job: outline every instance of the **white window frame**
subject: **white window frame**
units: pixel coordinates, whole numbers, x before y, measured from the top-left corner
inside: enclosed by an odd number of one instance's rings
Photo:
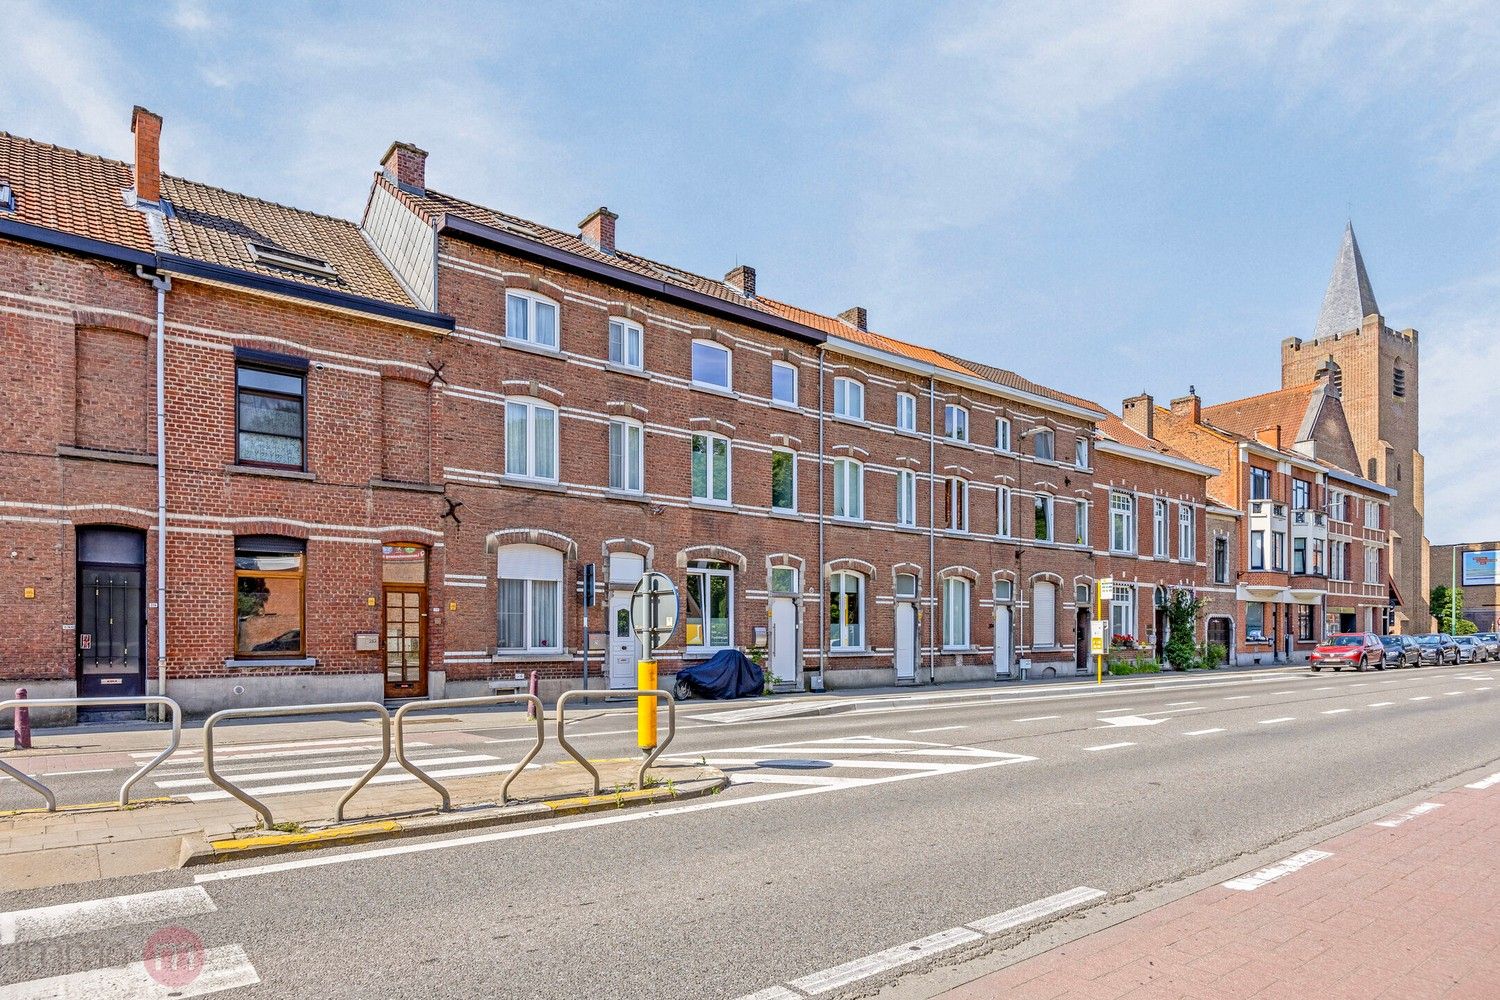
[[[560,427],[560,415],[558,407],[545,401],[529,398],[507,398],[504,409],[505,475],[509,478],[554,483],[559,481]],[[551,475],[538,474],[536,470],[539,466],[536,436],[537,422],[535,415],[539,411],[550,412],[552,421]],[[524,410],[525,431],[524,468],[520,471],[513,471],[510,426],[516,410]]]
[[[1178,503],[1178,559],[1186,561],[1194,559],[1195,537],[1195,516],[1192,507],[1185,503]]]
[[[730,440],[724,436],[706,432],[698,432],[691,435],[690,442],[690,492],[693,500],[700,503],[727,505],[732,504],[733,462],[733,449]],[[700,438],[705,440],[706,471],[704,476],[706,495],[701,496],[691,491],[696,488],[692,481],[693,444]],[[726,458],[725,469],[724,496],[720,498],[715,496],[717,483],[714,477],[714,447],[717,442],[723,442]]]
[[[798,511],[798,456],[796,451],[780,447],[772,449],[773,472],[771,478],[771,496],[770,505],[772,510],[785,513]],[[774,474],[774,459],[777,454],[783,454],[789,456],[792,470],[791,497],[792,502],[790,506],[777,506],[775,499]]]
[[[1171,539],[1168,501],[1163,498],[1158,497],[1153,499],[1153,559],[1169,559],[1171,552]]]
[[[830,613],[829,630],[829,649],[842,651],[861,651],[866,648],[867,632],[865,611],[867,583],[863,575],[853,571],[844,570],[830,573],[828,579],[828,596]],[[851,582],[854,586],[853,605],[858,620],[854,626],[849,626],[847,612],[850,606],[850,592],[843,588]],[[834,608],[839,611],[840,623],[836,625],[831,619]],[[858,629],[857,642],[851,642],[850,629]]]
[[[833,415],[840,418],[864,421],[864,384],[851,378],[841,376],[834,379],[834,392]],[[857,406],[852,405],[857,402]]]
[[[1260,528],[1250,532],[1248,565],[1251,570],[1266,570],[1266,532]]]
[[[998,451],[1009,453],[1013,451],[1012,425],[1010,419],[1000,416],[996,421],[996,447]]]
[[[832,462],[833,482],[832,494],[833,514],[834,519],[849,521],[860,521],[864,519],[863,463],[849,457],[837,457]]]
[[[1363,582],[1368,585],[1380,583],[1380,550],[1373,546],[1365,546],[1364,555],[1364,575]]]
[[[1087,546],[1089,541],[1090,502],[1082,500],[1075,500],[1075,530],[1076,544]]]
[[[1138,619],[1136,611],[1136,590],[1133,585],[1123,584],[1116,584],[1111,595],[1109,614],[1109,622],[1111,633],[1111,639],[1115,635],[1128,635],[1139,638],[1136,634]]]
[[[1034,458],[1040,461],[1056,461],[1056,449],[1055,432],[1049,428],[1042,427],[1033,430],[1033,442],[1032,453]],[[1044,440],[1048,442],[1046,450],[1048,454],[1044,456],[1040,453],[1042,449],[1041,445]]]
[[[626,418],[612,418],[609,422],[609,488],[616,491],[637,494],[644,493],[644,451],[645,429],[641,422]],[[616,462],[617,446],[623,459],[618,469],[624,474],[622,483],[616,481]],[[631,443],[634,438],[634,462],[631,461]]]
[[[609,362],[618,366],[642,371],[644,364],[644,330],[640,324],[618,317],[610,317],[608,321],[608,346]],[[615,356],[617,346],[619,357]],[[630,360],[633,352],[634,360]]]
[[[688,643],[686,634],[687,596],[684,590],[682,613],[684,621],[684,648],[694,650],[720,650],[734,648],[735,592],[734,568],[720,565],[708,566],[689,566],[685,576],[690,580],[697,575],[703,577],[703,592],[706,606],[710,603],[713,577],[721,577],[727,580],[728,610],[728,630],[727,643],[713,644],[710,620],[711,610],[709,606],[702,607],[704,620],[701,629],[701,643]]]
[[[498,594],[495,607],[496,617],[496,648],[498,653],[514,655],[537,654],[560,654],[563,648],[563,613],[564,597],[562,579],[565,572],[565,558],[559,553],[554,553],[557,573],[557,577],[521,576],[504,576],[503,571],[507,551],[518,558],[523,554],[517,550],[541,549],[545,547],[526,544],[501,546],[497,554],[495,568],[498,587],[501,582],[521,583],[521,615],[523,644],[519,646],[500,646],[499,602],[504,593]],[[539,645],[534,630],[534,610],[538,584],[550,584],[555,587],[553,598],[555,609],[552,638],[556,642],[551,645]],[[554,561],[549,555],[549,563]]]
[[[1136,499],[1133,494],[1118,490],[1110,490],[1110,551],[1120,553],[1135,553],[1138,542],[1135,522],[1136,514]]]
[[[915,433],[917,429],[917,399],[912,393],[899,392],[896,398],[896,430]]]
[[[1044,493],[1038,493],[1034,495],[1032,530],[1033,539],[1039,541],[1054,541],[1056,536],[1055,515],[1055,499],[1052,495]],[[1035,535],[1035,515],[1039,504],[1045,512],[1045,519],[1046,533],[1045,537]]]
[[[711,340],[701,339],[693,339],[690,348],[690,372],[691,384],[695,386],[723,391],[732,391],[733,381],[733,351],[723,345]],[[725,382],[722,384],[698,378],[696,367],[696,351],[701,347],[722,353],[725,358]]]
[[[970,581],[964,577],[950,576],[943,580],[943,649],[947,651],[967,649],[971,647],[971,599],[972,587]]]
[[[1075,466],[1080,469],[1085,469],[1089,468],[1089,442],[1087,438],[1080,436],[1075,439]]]
[[[945,481],[945,526],[948,531],[963,533],[969,533],[969,483],[960,477],[947,477]]]
[[[771,361],[771,390],[770,399],[773,405],[794,408],[798,407],[799,389],[799,371],[796,365],[780,361]],[[777,398],[775,386],[777,372],[783,370],[790,374],[791,382],[791,399]]]
[[[898,525],[905,527],[915,527],[917,523],[917,476],[914,470],[906,469],[899,469],[896,474],[897,496],[897,507],[896,520]]]
[[[506,291],[505,339],[527,344],[545,350],[560,351],[561,329],[561,307],[557,302],[545,296],[530,292],[516,291]],[[550,307],[553,312],[553,343],[539,342],[534,335],[537,328],[536,316],[538,304]],[[526,303],[525,320],[525,331],[517,331],[513,329],[511,321],[511,302],[514,300]]]
[[[1375,501],[1366,499],[1362,502],[1364,506],[1363,521],[1364,527],[1369,530],[1381,530],[1381,505]]]
[[[949,403],[944,407],[944,436],[946,440],[968,443],[969,439],[969,411],[961,405]]]
[[[1013,499],[1011,487],[999,486],[996,493],[997,499],[997,536],[1004,538],[1013,538]]]

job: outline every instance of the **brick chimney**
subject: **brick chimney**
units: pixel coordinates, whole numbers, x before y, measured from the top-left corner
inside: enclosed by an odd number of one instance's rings
[[[1188,419],[1192,424],[1201,424],[1201,398],[1196,394],[1195,387],[1190,386],[1189,392],[1186,396],[1173,399],[1170,404],[1172,414]]]
[[[382,160],[382,166],[388,175],[400,186],[411,189],[420,194],[425,194],[425,162],[428,152],[410,143],[399,141],[392,143]]]
[[[1261,443],[1279,450],[1281,446],[1281,429],[1279,425],[1271,425],[1257,430],[1254,437]]]
[[[725,275],[724,282],[747,298],[754,298],[756,293],[756,273],[754,268],[747,265],[738,265]]]
[[[162,118],[141,106],[134,106],[132,114],[131,129],[135,137],[134,176],[137,201],[158,204],[161,200],[160,140]]]
[[[585,242],[604,253],[611,255],[615,254],[616,222],[619,216],[602,206],[592,212],[579,223],[580,235]]]
[[[1154,400],[1152,396],[1143,392],[1137,396],[1124,399],[1122,403],[1122,418],[1124,423],[1132,429],[1150,439],[1154,439]]]
[[[867,310],[861,306],[854,306],[840,313],[837,318],[847,324],[861,331],[868,331],[868,325]]]

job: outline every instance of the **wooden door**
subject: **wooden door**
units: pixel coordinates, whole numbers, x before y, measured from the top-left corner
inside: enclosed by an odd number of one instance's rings
[[[386,584],[383,589],[384,628],[385,698],[425,697],[427,693],[425,626],[426,614],[426,588]]]

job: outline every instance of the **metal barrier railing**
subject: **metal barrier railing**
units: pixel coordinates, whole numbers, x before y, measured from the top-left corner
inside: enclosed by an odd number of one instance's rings
[[[541,699],[533,695],[513,695],[484,696],[412,702],[402,706],[394,715],[395,747],[397,759],[402,767],[436,791],[442,798],[442,811],[451,809],[451,798],[447,788],[407,757],[404,741],[404,724],[407,715],[414,711],[518,703],[528,703],[536,722],[536,743],[505,778],[501,786],[499,804],[507,803],[509,787],[514,780],[541,751],[544,743],[544,714]]]
[[[653,696],[667,700],[669,727],[666,740],[659,743],[643,761],[637,773],[636,788],[643,788],[646,771],[675,736],[675,698],[667,691],[656,689],[612,689],[590,690],[577,689],[565,692],[557,699],[556,706],[557,738],[559,744],[571,758],[580,764],[592,775],[594,795],[600,794],[601,780],[598,770],[567,742],[565,734],[565,707],[570,700],[587,700],[596,698]]]
[[[380,759],[360,776],[338,801],[335,812],[335,820],[342,821],[345,804],[388,764],[391,754],[391,716],[384,704],[373,702],[348,702],[316,705],[233,708],[216,712],[205,721],[203,730],[205,775],[217,786],[257,812],[268,829],[274,824],[272,813],[266,805],[218,773],[214,766],[214,727],[227,719],[277,716],[373,712],[381,718],[382,751]]]
[[[118,801],[122,808],[128,805],[130,792],[133,786],[174,752],[180,744],[182,715],[180,706],[172,699],[159,696],[140,696],[136,697],[48,698],[44,699],[21,698],[0,702],[0,710],[69,707],[95,707],[149,705],[168,707],[172,710],[172,730],[169,746],[131,775],[122,785]],[[47,811],[52,812],[57,808],[55,794],[46,786],[0,759],[0,769],[43,796],[47,804]]]

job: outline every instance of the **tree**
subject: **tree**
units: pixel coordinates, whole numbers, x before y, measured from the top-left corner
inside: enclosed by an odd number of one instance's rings
[[[1469,635],[1478,631],[1477,625],[1464,617],[1464,594],[1462,589],[1452,590],[1446,585],[1440,585],[1433,588],[1430,594],[1430,606],[1432,614],[1437,623],[1437,630],[1441,632],[1450,632],[1456,635]]]
[[[1165,659],[1177,670],[1186,670],[1196,665],[1198,661],[1196,638],[1197,626],[1205,603],[1186,590],[1179,589],[1172,592],[1165,605],[1169,623],[1169,637],[1164,650]]]

